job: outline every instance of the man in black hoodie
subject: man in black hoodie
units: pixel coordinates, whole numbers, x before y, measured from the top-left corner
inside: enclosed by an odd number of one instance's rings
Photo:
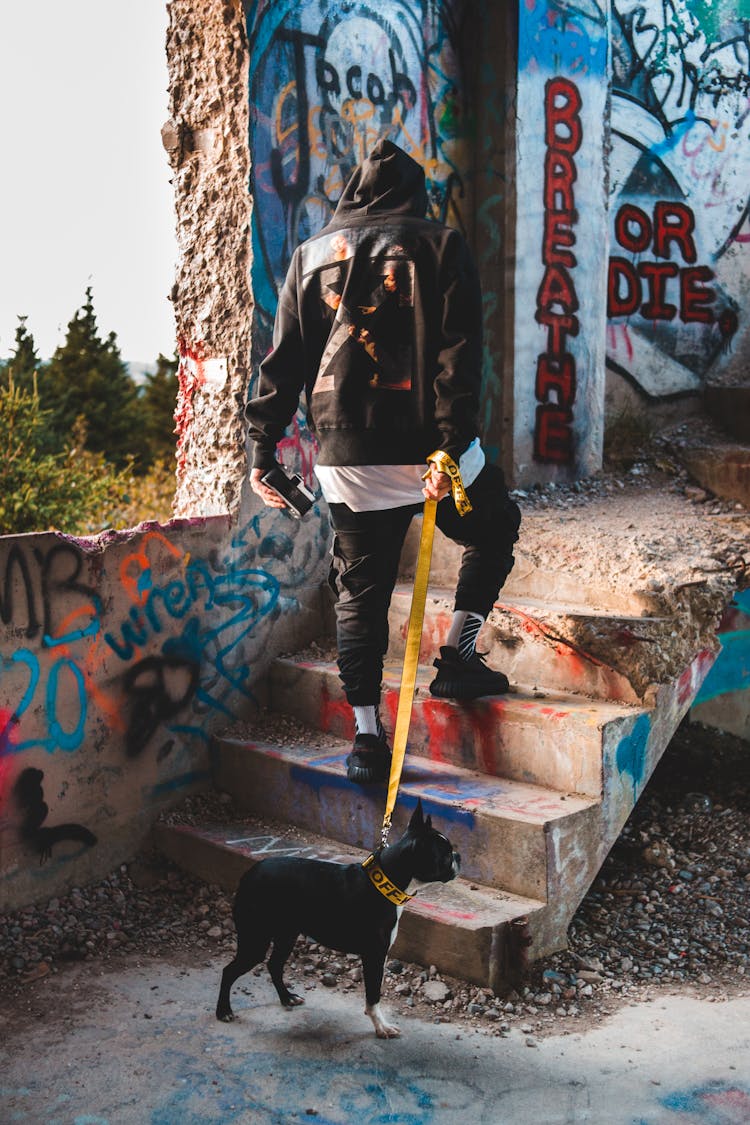
[[[387,779],[391,752],[379,714],[383,658],[388,646],[388,611],[406,531],[425,498],[438,499],[437,526],[464,547],[452,624],[430,690],[435,696],[464,700],[507,692],[508,678],[488,667],[475,649],[477,634],[511,568],[521,513],[508,495],[500,468],[486,464],[478,437],[482,322],[479,280],[465,241],[456,230],[425,219],[427,199],[423,169],[394,143],[382,139],[350,177],[330,224],[295,250],[279,299],[271,351],[261,365],[258,392],[245,408],[254,449],[251,488],[272,508],[284,504],[261,480],[276,464],[276,449],[305,389],[309,424],[321,447],[315,471],[329,507],[334,534],[332,580],[335,591],[339,672],[355,717],[356,736],[347,763],[349,779],[363,784]],[[449,496],[457,468],[472,510],[461,517]]]

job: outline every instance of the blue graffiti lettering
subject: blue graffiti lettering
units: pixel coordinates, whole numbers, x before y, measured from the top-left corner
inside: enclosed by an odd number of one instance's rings
[[[106,633],[104,639],[113,652],[124,661],[132,659],[136,648],[146,644],[149,632],[159,635],[164,627],[163,617],[175,620],[183,619],[192,608],[199,606],[205,613],[216,607],[237,606],[237,611],[212,630],[199,634],[191,621],[185,631],[183,641],[193,639],[190,647],[203,649],[209,641],[241,626],[246,626],[224,651],[234,648],[259,619],[274,611],[279,595],[279,581],[265,571],[256,569],[234,570],[219,576],[213,575],[206,560],[194,560],[187,567],[185,583],[173,581],[163,588],[153,586],[143,607],[131,607],[129,620],[120,625],[120,639],[112,633]]]
[[[616,764],[620,773],[630,776],[632,780],[634,796],[636,796],[643,783],[647,762],[647,748],[651,727],[650,717],[646,714],[642,714],[636,721],[630,733],[622,739],[618,745],[616,753]]]
[[[52,666],[48,679],[46,703],[47,707],[47,718],[50,735],[47,748],[50,752],[57,747],[68,752],[78,748],[83,739],[87,714],[87,700],[83,674],[72,660],[62,659]],[[78,700],[78,721],[74,729],[69,732],[65,731],[57,718],[58,696],[58,681],[62,668],[67,668],[72,674],[76,684]],[[75,694],[63,691],[63,695],[66,700],[71,700]]]

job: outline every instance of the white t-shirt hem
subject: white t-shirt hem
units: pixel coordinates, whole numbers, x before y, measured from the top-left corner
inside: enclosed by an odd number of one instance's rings
[[[353,511],[385,510],[424,502],[422,476],[425,471],[425,465],[371,465],[367,466],[316,466],[315,473],[325,499],[328,503],[344,503]],[[478,476],[485,464],[485,455],[477,437],[460,457],[459,466],[464,487],[470,486]]]

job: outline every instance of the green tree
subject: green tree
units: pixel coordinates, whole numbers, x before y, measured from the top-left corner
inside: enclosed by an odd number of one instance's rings
[[[178,386],[177,370],[179,361],[177,356],[171,359],[160,353],[156,362],[156,371],[147,374],[140,398],[150,463],[159,461],[168,464],[174,460],[176,448],[174,413],[176,405]]]
[[[26,327],[27,317],[19,315],[15,335],[14,350],[9,361],[4,365],[3,380],[5,387],[11,379],[16,387],[22,390],[33,391],[35,378],[41,364],[37,353],[33,336]]]
[[[57,528],[71,534],[99,532],[110,523],[111,513],[120,511],[129,498],[126,494],[128,479],[127,471],[118,473],[109,466],[101,454],[91,453],[82,448],[85,435],[83,423],[75,424],[78,443],[53,453],[47,449],[49,419],[35,390],[28,391],[16,386],[11,375],[7,384],[0,385],[0,430],[5,436],[4,455],[0,460],[0,534],[5,535],[47,530]]]
[[[100,337],[93,306],[92,289],[87,287],[84,304],[75,314],[68,325],[65,343],[57,348],[50,362],[39,375],[39,392],[45,408],[51,412],[51,423],[62,445],[69,442],[77,419],[83,418],[86,429],[86,449],[102,454],[116,466],[122,468],[133,456],[139,464],[148,460],[147,447],[136,388],[121,358],[114,331],[105,340]]]

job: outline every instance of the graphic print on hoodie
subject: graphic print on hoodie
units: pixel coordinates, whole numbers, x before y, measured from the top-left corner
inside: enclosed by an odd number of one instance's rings
[[[402,247],[391,244],[386,234],[370,243],[369,269],[359,276],[356,292],[346,292],[346,304],[343,297],[353,251],[363,232],[349,231],[345,234],[336,233],[317,241],[316,250],[337,264],[323,266],[316,276],[323,305],[334,312],[335,323],[322,357],[312,394],[335,390],[336,368],[374,389],[410,391],[412,382],[414,324],[414,263],[405,256]]]

